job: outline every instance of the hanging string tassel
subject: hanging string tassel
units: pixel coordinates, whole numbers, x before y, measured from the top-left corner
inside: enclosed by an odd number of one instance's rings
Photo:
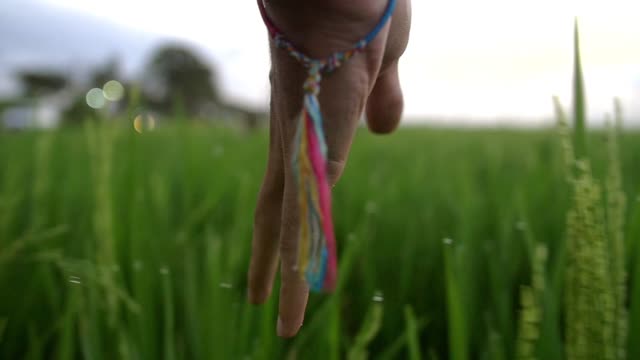
[[[314,62],[310,64],[308,76],[304,86],[304,106],[299,117],[298,129],[296,134],[293,167],[297,183],[300,218],[300,236],[298,260],[298,270],[304,277],[312,290],[316,291],[325,290],[332,290],[335,286],[337,266],[335,240],[332,220],[330,190],[326,173],[327,163],[327,149],[322,124],[322,118],[317,97],[319,92],[323,62]]]
[[[277,47],[283,49],[292,57],[302,64],[308,71],[308,77],[304,85],[304,104],[298,120],[298,127],[295,137],[294,153],[292,163],[297,184],[300,226],[297,269],[313,291],[330,291],[335,288],[337,275],[336,245],[331,212],[331,196],[327,176],[327,149],[323,128],[323,123],[318,98],[323,73],[331,73],[367,46],[387,24],[394,10],[396,0],[389,0],[386,10],[373,30],[351,48],[334,54],[324,59],[314,59],[307,56],[291,43],[285,39],[282,33],[268,17],[262,0],[257,0],[261,15],[269,32]]]

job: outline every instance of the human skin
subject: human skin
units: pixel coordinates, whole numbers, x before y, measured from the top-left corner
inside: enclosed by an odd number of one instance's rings
[[[271,72],[270,140],[267,167],[256,206],[249,278],[248,298],[251,303],[263,304],[271,294],[275,275],[280,264],[281,280],[277,334],[282,337],[294,337],[302,325],[309,292],[308,286],[296,270],[299,223],[296,185],[291,167],[294,135],[298,125],[298,116],[302,108],[303,94],[302,86],[307,74],[306,69],[285,51],[277,48],[270,38]],[[364,111],[370,131],[382,134],[390,133],[397,127],[402,113],[403,99],[398,77],[398,61],[407,46],[410,28],[410,0],[397,0],[396,8],[390,21],[367,47],[331,74],[323,76],[319,97],[328,151],[328,163],[327,172],[330,186],[334,186],[342,174],[359,120]],[[384,12],[388,0],[272,0],[264,2],[267,14],[289,40],[310,57],[322,59],[338,51],[349,49],[375,26]]]

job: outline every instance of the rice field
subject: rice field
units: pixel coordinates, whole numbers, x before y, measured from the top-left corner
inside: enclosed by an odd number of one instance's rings
[[[334,209],[340,261],[338,290],[332,295],[312,295],[302,332],[291,341],[276,338],[277,291],[266,305],[258,307],[246,303],[246,272],[250,251],[253,209],[266,161],[266,132],[249,133],[226,128],[197,126],[185,122],[138,134],[125,120],[121,123],[45,132],[0,133],[0,359],[16,359],[461,359],[564,358],[571,343],[567,338],[566,275],[569,267],[567,215],[574,204],[574,188],[567,179],[562,137],[556,129],[532,131],[410,128],[385,138],[359,132],[344,176],[334,190]],[[621,215],[628,289],[623,305],[628,312],[628,335],[622,344],[628,359],[640,358],[640,267],[637,258],[640,229],[640,133],[625,132],[618,137],[621,189],[628,203]],[[609,166],[607,133],[595,132],[588,135],[594,179],[607,185]],[[579,313],[572,321],[589,324]]]
[[[386,138],[359,131],[346,171],[334,191],[333,203],[339,262],[338,286],[334,294],[312,294],[301,334],[288,341],[276,337],[277,291],[264,306],[249,305],[245,297],[254,205],[266,163],[267,133],[204,125],[178,117],[152,131],[124,118],[107,122],[87,122],[84,127],[48,131],[0,132],[0,359],[457,359],[569,359],[640,359],[640,166],[640,133],[623,129],[621,108],[616,102],[609,127],[588,133],[576,27],[573,113],[568,117],[556,100],[558,127],[540,130],[405,128]]]

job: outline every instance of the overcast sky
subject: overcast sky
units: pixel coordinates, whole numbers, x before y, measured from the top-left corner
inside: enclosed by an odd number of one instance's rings
[[[515,118],[530,123],[551,117],[551,95],[559,95],[565,104],[569,104],[572,58],[572,29],[574,16],[579,15],[589,110],[591,117],[599,118],[610,109],[613,96],[619,96],[634,116],[640,117],[640,28],[637,18],[640,6],[637,1],[573,1],[541,0],[528,2],[503,0],[446,0],[442,1],[414,0],[412,33],[409,47],[401,63],[401,78],[406,98],[406,116],[415,118],[428,117],[443,119],[464,117],[473,121],[489,123],[506,118]],[[267,78],[268,66],[266,35],[254,1],[188,0],[175,1],[127,0],[1,0],[16,5],[0,8],[0,17],[11,7],[15,13],[22,11],[26,20],[34,9],[46,8],[61,15],[64,11],[85,16],[88,20],[76,26],[75,32],[99,22],[118,24],[113,29],[130,29],[118,52],[129,68],[139,67],[147,47],[155,40],[168,37],[187,40],[198,47],[203,55],[218,67],[223,77],[223,88],[230,99],[255,106],[266,106],[268,85]],[[102,43],[111,53],[119,45],[105,40],[104,31],[87,32],[101,37],[92,46],[99,52]],[[43,24],[39,31],[57,31]]]

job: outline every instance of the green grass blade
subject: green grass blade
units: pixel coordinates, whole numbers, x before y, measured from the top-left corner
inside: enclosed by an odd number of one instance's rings
[[[468,359],[466,319],[464,308],[464,304],[457,264],[456,248],[451,239],[444,239],[444,258],[446,289],[446,297],[448,321],[449,348],[451,359],[456,360],[464,360]]]
[[[0,319],[0,345],[2,342],[4,333],[6,329],[8,321],[8,318],[4,317],[3,317],[1,318]]]
[[[489,355],[489,359],[494,360],[506,360],[507,358],[505,354],[504,347],[504,341],[501,335],[494,330],[490,328],[489,332],[488,351]]]
[[[409,359],[414,360],[421,360],[422,358],[419,339],[418,322],[414,314],[413,310],[411,306],[407,305],[404,309],[405,319],[405,325],[407,337],[407,344],[409,355]]]
[[[358,333],[355,338],[347,357],[350,360],[364,360],[368,358],[367,346],[375,337],[378,333],[382,325],[383,315],[383,305],[379,302],[373,302],[369,309],[367,314]]]
[[[408,343],[409,339],[409,335],[405,326],[405,331],[399,336],[383,351],[379,354],[376,354],[376,360],[389,360],[399,358],[399,354],[404,347],[409,347]],[[419,333],[425,328],[428,322],[423,319],[419,319],[416,324],[415,330]]]
[[[633,282],[631,286],[629,321],[629,330],[627,339],[628,349],[628,359],[640,359],[640,262],[636,261],[634,268],[635,268],[635,272],[633,275]]]
[[[162,277],[163,311],[164,327],[163,325],[164,333],[164,360],[175,360],[174,327],[174,305],[171,281],[171,273],[167,267],[163,267],[159,270]]]
[[[574,147],[577,159],[583,158],[587,156],[587,136],[586,113],[586,109],[584,85],[583,73],[581,61],[579,38],[578,20],[576,18],[574,26],[574,63],[573,86],[574,137]]]

